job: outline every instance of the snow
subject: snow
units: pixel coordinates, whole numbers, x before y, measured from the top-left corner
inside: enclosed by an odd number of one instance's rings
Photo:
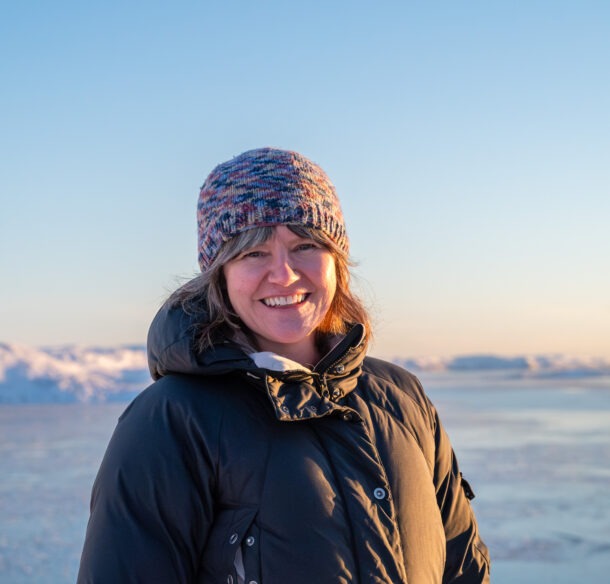
[[[0,403],[51,403],[96,402],[128,400],[150,383],[145,348],[140,346],[108,348],[97,348],[73,346],[43,349],[14,344],[0,343]]]
[[[562,354],[540,355],[502,356],[486,354],[475,355],[443,357],[395,358],[395,362],[410,370],[417,371],[449,371],[453,372],[468,371],[501,371],[517,373],[521,377],[537,378],[546,377],[558,378],[563,377],[587,377],[603,375],[610,375],[610,359],[592,356],[574,356]]]
[[[145,346],[93,347],[72,346],[45,348],[35,348],[17,344],[0,343],[0,403],[78,403],[118,401],[128,401],[151,382],[148,371]],[[493,377],[495,383],[520,379],[555,379],[560,380],[601,378],[610,374],[610,360],[597,357],[559,355],[526,355],[518,356],[476,355],[445,357],[434,356],[411,358],[395,358],[395,362],[419,374],[438,373],[460,373],[464,382],[468,379],[468,374],[475,374],[479,380],[483,374]]]

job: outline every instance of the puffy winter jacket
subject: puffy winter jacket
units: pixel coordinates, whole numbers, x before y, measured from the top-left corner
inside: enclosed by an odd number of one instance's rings
[[[226,342],[198,356],[194,350],[187,316],[178,309],[163,308],[157,316],[149,334],[149,363],[156,382],[140,394],[122,415],[107,450],[93,488],[90,518],[79,573],[78,583],[333,584],[343,583],[424,584],[489,582],[489,563],[451,446],[434,409],[416,378],[401,368],[363,355],[363,327],[358,325],[311,371],[277,371],[260,367],[236,345]]]

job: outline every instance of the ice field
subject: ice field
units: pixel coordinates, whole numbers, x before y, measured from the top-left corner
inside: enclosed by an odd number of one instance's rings
[[[473,502],[483,536],[492,555],[492,583],[499,584],[605,582],[610,569],[610,379],[606,377],[547,379],[514,379],[479,373],[422,373],[424,385],[440,412],[458,456],[462,471],[478,495]],[[99,404],[10,404],[0,406],[0,582],[5,584],[74,582],[88,514],[89,490],[110,434],[125,403]]]

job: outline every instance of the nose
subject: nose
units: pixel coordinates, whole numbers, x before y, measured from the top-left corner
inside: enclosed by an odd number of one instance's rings
[[[290,260],[289,254],[285,253],[281,253],[274,256],[270,264],[267,278],[270,283],[285,286],[289,286],[298,280],[300,276]]]

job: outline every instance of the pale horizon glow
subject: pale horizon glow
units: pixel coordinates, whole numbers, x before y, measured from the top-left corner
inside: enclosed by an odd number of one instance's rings
[[[376,334],[372,353],[383,357],[491,353],[509,355],[558,353],[610,357],[610,132],[608,58],[610,54],[610,5],[601,1],[513,3],[449,2],[430,4],[382,1],[378,3],[313,1],[307,6],[285,2],[184,2],[140,8],[115,1],[85,3],[60,2],[3,6],[0,20],[2,136],[0,140],[0,341],[37,346],[142,344],[157,307],[178,284],[196,273],[195,205],[199,186],[213,166],[247,149],[268,145],[296,150],[320,163],[337,186],[347,223],[358,287],[372,311]]]

